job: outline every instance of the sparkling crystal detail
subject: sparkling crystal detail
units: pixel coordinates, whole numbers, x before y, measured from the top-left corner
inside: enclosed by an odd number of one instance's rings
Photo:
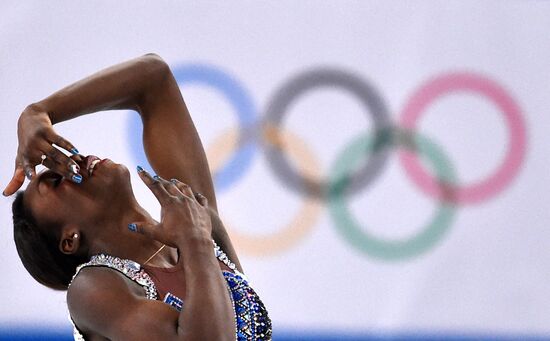
[[[163,302],[171,306],[177,310],[181,312],[183,308],[183,300],[182,300],[176,296],[170,293],[167,293],[164,298]]]
[[[237,341],[254,340],[271,340],[272,336],[272,328],[271,321],[268,316],[266,308],[254,290],[249,286],[248,281],[239,274],[224,271],[223,273],[230,291],[230,297],[232,301],[236,315]]]
[[[89,262],[82,264],[77,267],[69,285],[70,286],[76,277],[83,268],[93,266],[101,266],[110,268],[118,271],[133,281],[141,285],[144,289],[145,295],[148,299],[155,300],[157,299],[157,291],[154,283],[146,272],[142,270],[140,265],[133,261],[103,254],[99,254],[91,257]],[[73,325],[73,334],[75,341],[86,341],[78,329],[69,315],[70,320]]]
[[[237,269],[235,265],[218,245],[213,241],[214,248],[214,255],[222,262],[235,272],[221,271],[226,281],[228,293],[235,313],[235,324],[236,332],[235,337],[237,341],[245,341],[252,340],[256,341],[272,339],[272,325],[266,309],[259,297],[249,284],[247,277]],[[147,298],[157,300],[157,291],[154,283],[146,272],[142,269],[140,264],[133,261],[103,254],[92,256],[89,262],[79,265],[72,279],[71,283],[82,269],[89,266],[103,266],[115,269],[143,287]],[[163,301],[181,311],[184,305],[184,301],[172,294],[167,294]],[[69,317],[74,328],[74,340],[79,341],[86,341],[70,316]]]

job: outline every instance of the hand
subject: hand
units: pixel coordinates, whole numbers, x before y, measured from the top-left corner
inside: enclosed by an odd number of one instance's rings
[[[36,175],[35,167],[40,164],[63,176],[76,182],[80,182],[78,178],[79,167],[75,161],[53,146],[54,144],[70,152],[78,160],[80,157],[75,147],[69,142],[55,132],[48,113],[37,105],[31,105],[26,108],[21,115],[18,121],[18,148],[15,163],[15,170],[12,178],[6,187],[3,193],[6,196],[12,195],[22,186],[26,176],[29,180]],[[42,161],[42,155],[47,157]]]
[[[178,248],[195,238],[205,239],[203,238],[211,239],[212,228],[207,198],[199,193],[194,193],[188,185],[175,179],[168,181],[157,176],[153,177],[146,171],[139,168],[138,173],[140,177],[153,193],[156,197],[161,205],[161,222],[157,224],[149,224],[137,222],[129,225],[130,230],[140,233],[169,246]]]

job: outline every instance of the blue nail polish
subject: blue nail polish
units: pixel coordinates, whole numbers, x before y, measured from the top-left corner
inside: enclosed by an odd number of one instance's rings
[[[32,180],[32,173],[31,171],[27,171],[26,173],[25,171],[25,174],[28,180]]]
[[[160,181],[160,177],[158,175],[154,175],[153,178],[158,181],[159,179]]]
[[[83,178],[82,177],[82,176],[78,174],[74,174],[72,177],[72,181],[76,183],[81,183]]]
[[[137,225],[135,223],[132,223],[128,224],[128,229],[133,232],[136,232],[137,230]]]
[[[140,166],[138,164],[137,168],[137,172],[142,172],[145,170]]]
[[[74,155],[79,154],[79,152],[76,148],[72,148],[70,151],[70,153],[72,153]]]

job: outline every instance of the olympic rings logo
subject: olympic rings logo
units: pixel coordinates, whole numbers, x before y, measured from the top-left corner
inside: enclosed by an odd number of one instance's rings
[[[309,233],[326,202],[337,229],[343,238],[358,250],[372,257],[387,260],[401,260],[415,257],[433,248],[445,235],[451,226],[456,206],[476,204],[490,199],[505,189],[518,174],[525,156],[527,140],[525,124],[520,107],[504,88],[494,81],[480,74],[465,72],[454,72],[438,75],[420,86],[405,105],[397,123],[392,122],[383,98],[369,82],[348,71],[328,68],[318,68],[305,71],[289,79],[273,95],[262,115],[247,91],[236,78],[216,67],[198,64],[189,64],[172,69],[179,86],[198,84],[210,87],[224,95],[237,115],[240,129],[223,134],[206,149],[217,192],[224,191],[245,175],[259,149],[263,150],[275,177],[289,188],[307,199],[294,218],[278,232],[265,236],[252,236],[227,227],[238,248],[252,255],[266,255],[280,253],[294,246]],[[473,184],[460,184],[450,160],[436,144],[416,130],[416,125],[423,112],[438,99],[455,92],[464,92],[484,97],[493,103],[502,114],[507,125],[509,140],[506,156],[492,175]],[[314,155],[298,137],[282,127],[284,116],[295,101],[303,94],[324,87],[340,89],[353,95],[365,108],[374,126],[373,131],[354,138],[339,154],[328,176],[321,177]],[[412,182],[422,191],[438,201],[438,206],[428,223],[414,235],[401,240],[382,239],[367,232],[367,228],[360,226],[348,207],[347,198],[370,186],[383,170],[393,148],[399,149],[399,160]],[[141,131],[139,118],[133,115],[129,123],[129,136],[132,152],[139,164],[147,164],[140,137],[132,132]],[[418,160],[419,155],[432,166],[436,175],[431,175]],[[298,170],[293,168],[289,159],[296,160]],[[232,153],[231,158],[222,166],[220,164]]]

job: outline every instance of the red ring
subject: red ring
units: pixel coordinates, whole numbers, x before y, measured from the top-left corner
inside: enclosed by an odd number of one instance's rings
[[[505,158],[494,174],[483,180],[468,185],[456,186],[453,191],[455,195],[453,201],[460,204],[477,203],[488,199],[503,190],[517,174],[524,159],[526,147],[526,135],[525,126],[520,108],[511,96],[497,83],[480,75],[469,73],[449,73],[438,77],[430,81],[418,90],[410,99],[403,111],[400,122],[403,128],[409,130],[415,130],[416,124],[421,114],[432,101],[451,92],[462,91],[468,91],[481,94],[489,99],[502,111],[508,128],[510,142]],[[423,169],[415,153],[403,150],[399,154],[399,158],[411,179],[426,193],[436,197],[440,195],[441,184]]]

